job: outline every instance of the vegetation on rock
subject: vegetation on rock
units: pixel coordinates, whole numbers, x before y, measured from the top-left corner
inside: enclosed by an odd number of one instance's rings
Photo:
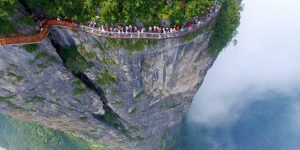
[[[0,34],[8,34],[15,31],[16,29],[15,24],[9,21],[12,16],[15,15],[16,8],[19,7],[19,2],[18,4],[17,0],[1,0],[0,5],[0,22],[1,26],[0,30]]]
[[[16,17],[17,9],[21,7],[21,5],[18,0],[1,0],[0,3],[0,22],[1,26],[0,31],[0,35],[6,36],[7,35],[13,33],[17,33],[17,24],[21,24],[33,26],[35,23],[33,17],[28,15],[21,15],[16,18],[12,19],[15,15]]]
[[[35,52],[38,50],[39,46],[38,44],[27,44],[29,45],[24,45],[25,50],[30,53]]]
[[[66,67],[69,71],[72,71],[76,73],[83,72],[84,72],[88,69],[92,67],[91,64],[84,59],[77,50],[77,48],[75,47],[69,47],[67,48],[61,48],[63,49],[59,52],[63,60],[65,61]]]
[[[116,80],[116,75],[112,73],[107,69],[105,68],[102,74],[98,76],[97,83],[98,84],[103,86],[107,86],[111,85],[115,83],[117,79]]]
[[[217,54],[230,43],[233,38],[237,33],[237,27],[239,26],[240,22],[240,11],[241,9],[240,4],[240,0],[224,0],[224,1],[220,15],[214,28],[213,29],[213,33],[210,42],[209,47],[209,51],[213,54]]]
[[[75,86],[73,90],[73,96],[78,96],[82,94],[87,92],[88,91],[88,87],[87,89],[86,87],[82,82],[81,80],[77,79],[74,80]]]

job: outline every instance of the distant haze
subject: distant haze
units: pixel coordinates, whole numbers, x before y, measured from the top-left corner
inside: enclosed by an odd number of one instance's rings
[[[300,87],[300,0],[243,0],[244,8],[242,15],[240,28],[238,29],[239,33],[236,38],[239,43],[235,46],[228,46],[219,56],[213,67],[209,71],[202,86],[195,97],[188,118],[192,121],[208,127],[214,127],[233,123],[240,115],[244,108],[255,101],[259,100],[264,93],[269,92],[274,92],[292,96],[300,90],[295,87]],[[295,113],[293,114],[295,119],[295,124],[298,124],[300,129],[300,102],[294,106]]]

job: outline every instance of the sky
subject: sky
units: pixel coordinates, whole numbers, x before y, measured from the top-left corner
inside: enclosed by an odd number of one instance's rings
[[[239,41],[236,46],[231,45],[225,49],[220,54],[213,66],[208,72],[203,84],[195,97],[188,116],[191,121],[196,122],[204,126],[212,127],[227,124],[231,124],[240,117],[241,112],[248,106],[258,100],[263,99],[264,93],[269,92],[275,92],[291,96],[295,94],[296,87],[300,85],[300,8],[300,0],[243,0],[244,9],[242,13],[241,24],[238,30],[239,34],[235,38]],[[293,117],[297,118],[300,130],[300,102],[294,105],[294,113]]]

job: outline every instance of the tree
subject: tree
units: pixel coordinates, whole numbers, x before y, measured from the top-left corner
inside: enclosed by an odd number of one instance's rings
[[[0,34],[7,34],[12,32],[15,31],[15,25],[9,21],[11,16],[13,16],[15,14],[15,10],[19,5],[17,1],[18,0],[4,0],[6,1],[1,1],[0,6],[0,22],[1,26],[0,30]]]

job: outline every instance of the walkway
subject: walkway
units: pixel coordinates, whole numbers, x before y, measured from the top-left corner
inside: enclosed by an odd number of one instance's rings
[[[72,29],[76,29],[77,27],[77,25],[68,21],[60,20],[60,21],[55,19],[51,19],[49,20],[45,20],[44,26],[38,34],[34,35],[25,35],[14,37],[10,37],[0,38],[0,45],[18,45],[29,44],[38,43],[40,42],[48,36],[50,29],[51,26],[57,26],[66,27]]]
[[[85,32],[101,37],[105,38],[118,39],[150,39],[159,40],[164,39],[175,38],[183,36],[196,31],[201,28],[205,26],[212,18],[216,17],[217,13],[220,9],[221,8],[215,5],[210,11],[208,15],[203,18],[202,20],[192,24],[192,26],[187,27],[180,30],[166,33],[142,32],[144,33],[138,32],[130,32],[126,33],[114,32],[110,32],[101,30],[98,28],[86,26],[76,23],[73,21],[68,20],[46,19],[40,32],[36,35],[25,35],[14,37],[7,37],[1,38],[0,36],[0,46],[9,45],[18,45],[38,43],[40,42],[47,37],[50,31],[50,27],[53,26],[57,26],[66,27],[71,29]]]

